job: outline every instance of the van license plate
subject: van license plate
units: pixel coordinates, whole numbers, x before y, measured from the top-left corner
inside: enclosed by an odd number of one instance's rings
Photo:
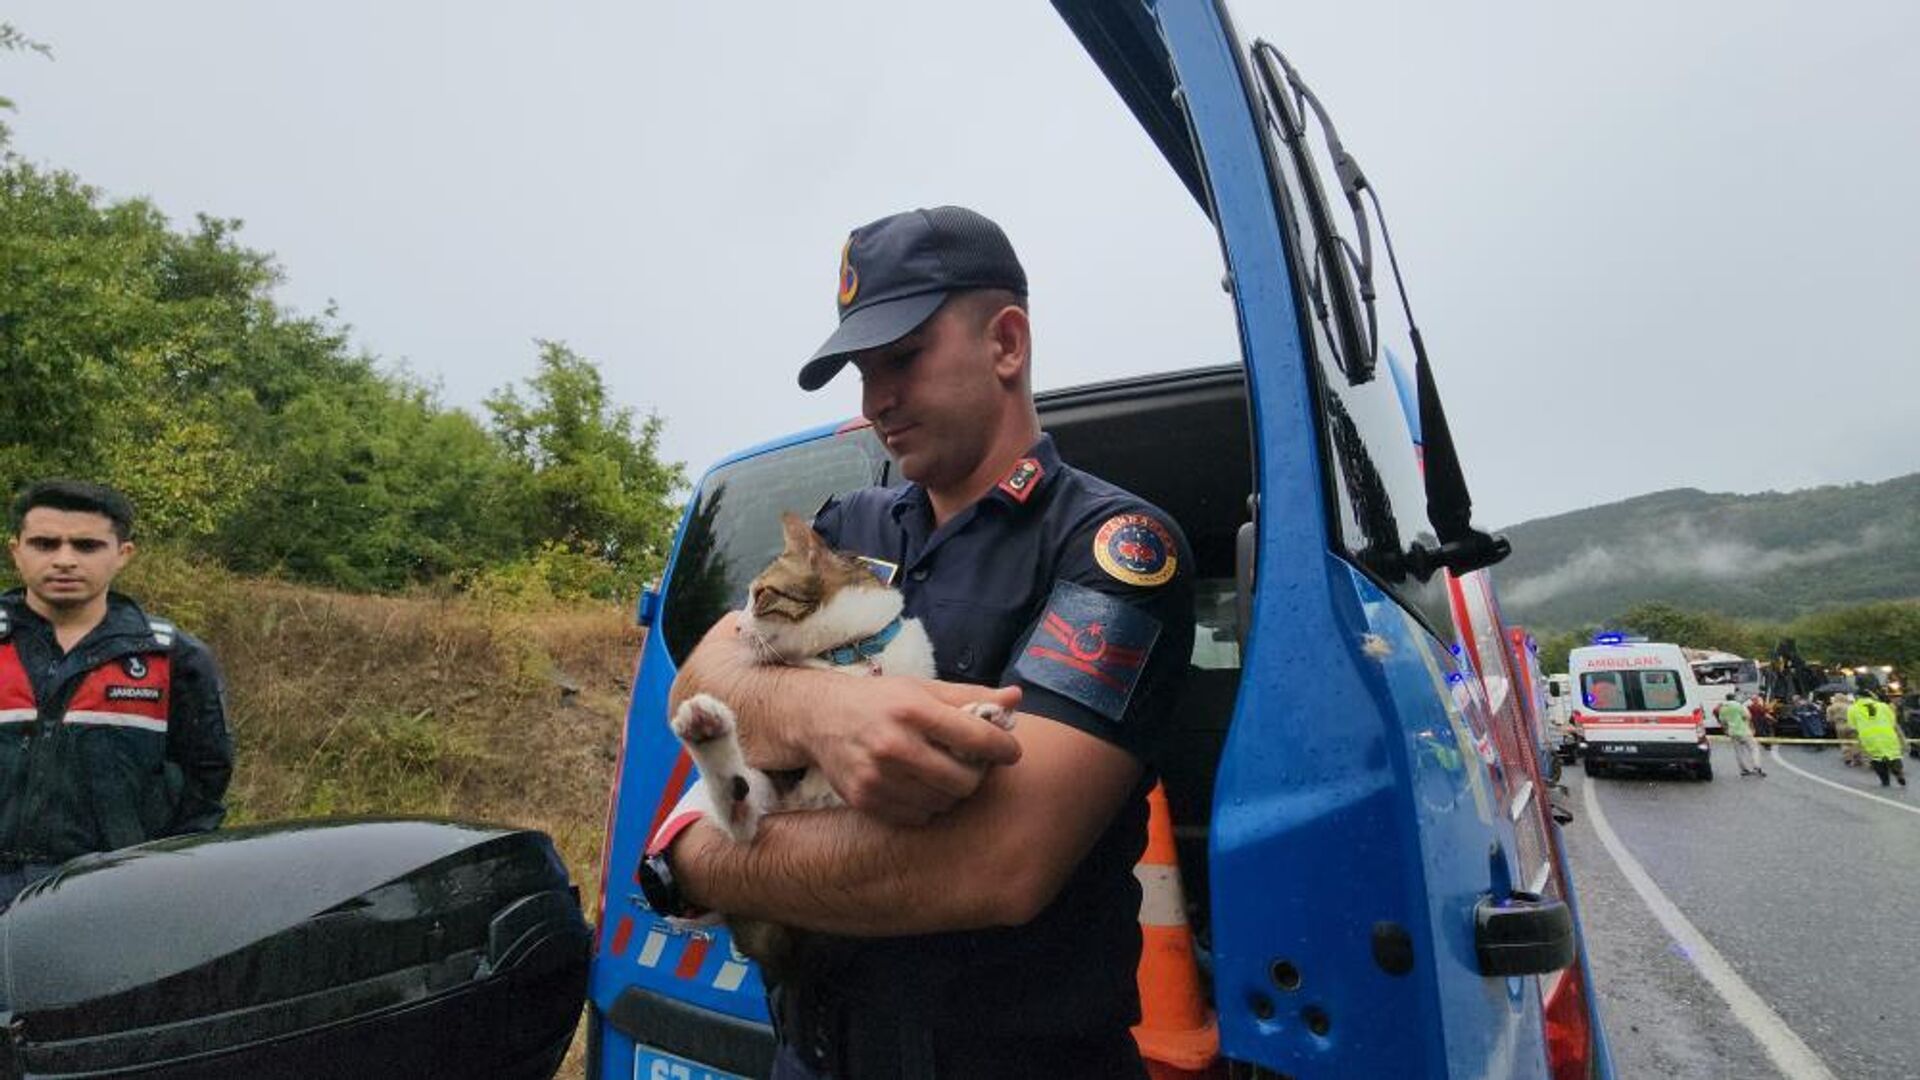
[[[1605,744],[1598,747],[1601,752],[1611,754],[1631,755],[1638,753],[1639,747],[1634,744]]]
[[[709,1068],[678,1057],[660,1052],[644,1046],[636,1046],[633,1080],[746,1080],[735,1074]]]

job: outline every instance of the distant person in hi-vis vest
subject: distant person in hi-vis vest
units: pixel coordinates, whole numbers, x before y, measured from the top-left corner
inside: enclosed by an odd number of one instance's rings
[[[22,586],[0,595],[0,906],[75,856],[218,827],[233,765],[221,677],[207,647],[109,588],[133,555],[133,506],[122,494],[100,485],[55,479],[30,485],[12,503],[9,549]]]

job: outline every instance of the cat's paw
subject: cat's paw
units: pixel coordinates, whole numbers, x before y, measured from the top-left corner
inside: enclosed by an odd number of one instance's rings
[[[1015,715],[1013,711],[989,702],[978,702],[966,707],[972,714],[1005,730],[1012,731],[1015,725]]]
[[[729,707],[711,695],[700,693],[685,700],[672,718],[671,727],[675,735],[690,746],[700,746],[719,738],[730,736],[735,730],[735,716]]]

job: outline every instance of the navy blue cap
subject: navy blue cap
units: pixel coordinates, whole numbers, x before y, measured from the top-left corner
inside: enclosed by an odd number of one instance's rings
[[[855,353],[890,344],[922,325],[954,292],[985,288],[1007,289],[1025,298],[1027,278],[1005,234],[994,222],[979,213],[961,207],[945,206],[909,211],[886,217],[854,230],[842,251],[838,298],[840,326],[801,368],[798,382],[803,389],[815,390],[829,382]]]

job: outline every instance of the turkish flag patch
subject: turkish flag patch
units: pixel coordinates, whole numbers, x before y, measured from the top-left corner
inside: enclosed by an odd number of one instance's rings
[[[1014,670],[1020,677],[1086,706],[1115,724],[1120,724],[1162,627],[1155,616],[1122,600],[1066,580],[1055,584],[1042,616],[1022,646]]]

